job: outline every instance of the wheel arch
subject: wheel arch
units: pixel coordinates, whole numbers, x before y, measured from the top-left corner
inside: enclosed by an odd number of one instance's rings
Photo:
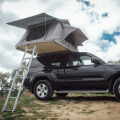
[[[110,92],[113,92],[113,87],[115,82],[119,77],[120,79],[120,72],[116,74],[112,77],[110,84]]]
[[[33,94],[33,91],[35,83],[41,80],[46,80],[50,82],[53,87],[53,83],[51,79],[52,78],[50,78],[47,76],[37,76],[33,78],[35,79],[32,81],[32,91],[31,91]]]

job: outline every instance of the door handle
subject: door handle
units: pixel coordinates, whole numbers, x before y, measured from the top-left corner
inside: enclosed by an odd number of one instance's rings
[[[78,70],[78,67],[74,67],[73,70]]]
[[[48,68],[47,71],[53,71],[55,69],[53,68]]]

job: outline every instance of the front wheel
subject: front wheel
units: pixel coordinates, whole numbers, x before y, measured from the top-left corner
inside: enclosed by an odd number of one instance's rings
[[[49,82],[46,80],[41,80],[37,82],[36,83],[34,87],[33,92],[35,96],[38,100],[50,100],[51,99],[53,94],[53,90],[51,85],[50,82]]]
[[[115,81],[114,85],[113,90],[114,88],[114,93],[117,99],[120,100],[120,78],[119,78]]]

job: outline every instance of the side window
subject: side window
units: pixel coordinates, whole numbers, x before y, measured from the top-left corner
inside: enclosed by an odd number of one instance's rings
[[[53,56],[49,61],[48,59],[49,63],[49,67],[65,67],[67,65],[68,57],[68,56],[63,55],[65,56],[60,55],[58,56]]]
[[[81,60],[79,55],[73,55],[72,60],[71,58],[72,64],[72,66],[78,66],[83,65],[83,62]]]
[[[82,65],[82,63],[79,57],[77,57],[73,59],[73,66],[77,66]]]
[[[50,66],[57,67],[58,67],[62,64],[59,62],[52,62]]]
[[[93,65],[95,63],[92,63],[91,58],[92,57],[85,55],[87,56],[80,56],[81,62],[82,60],[83,65]]]
[[[92,63],[91,58],[91,57],[87,55],[74,55],[72,60],[73,62],[72,61],[72,66],[78,66],[89,65],[93,65],[95,63]]]

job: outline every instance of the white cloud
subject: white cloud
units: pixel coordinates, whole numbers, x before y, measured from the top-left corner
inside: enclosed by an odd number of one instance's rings
[[[0,61],[0,65],[2,63],[2,67],[1,65],[0,70],[10,70],[16,67],[20,62],[20,60],[22,56],[22,52],[16,51],[14,45],[13,41],[15,41],[16,43],[19,41],[23,34],[25,30],[19,29],[21,28],[16,28],[11,26],[7,26],[8,31],[11,37],[9,37],[6,31],[5,26],[5,22],[9,22],[13,20],[17,20],[18,19],[23,18],[44,12],[45,12],[55,17],[67,19],[69,19],[70,23],[74,26],[79,28],[86,34],[90,41],[86,41],[85,46],[79,48],[80,51],[86,51],[94,54],[106,60],[106,61],[111,60],[119,60],[120,58],[119,52],[120,50],[120,36],[115,36],[116,44],[107,40],[101,40],[101,36],[102,36],[104,32],[111,34],[116,31],[120,31],[120,17],[119,13],[120,9],[120,4],[119,0],[86,0],[90,2],[91,6],[87,6],[82,2],[77,2],[77,0],[71,0],[67,1],[63,0],[28,0],[23,0],[15,2],[5,0],[1,6],[1,9],[4,20],[2,20],[3,24],[0,24],[2,28],[0,28],[0,48],[1,50],[0,54],[2,57],[2,62]],[[108,16],[103,18],[101,14],[108,13]],[[6,64],[4,63],[8,61],[9,60],[10,61]],[[13,42],[11,39],[12,38]],[[17,62],[16,60],[17,57]]]
[[[30,1],[26,0],[22,1],[24,0],[17,2],[14,2],[8,1],[4,2],[4,4],[2,6],[3,11],[6,12],[10,11],[11,12],[17,15],[21,18],[27,17],[35,14],[40,14],[38,13],[44,12],[44,10],[46,6],[47,5],[41,4],[41,2],[37,0],[28,0]]]
[[[120,38],[119,36],[115,36],[116,43],[108,41],[109,40],[102,40],[101,37],[104,31],[105,32],[111,34],[113,34],[115,32],[120,32],[120,16],[118,12],[119,10],[120,12],[120,8],[119,6],[120,4],[119,0],[116,1],[112,0],[99,0],[101,1],[95,0],[90,0],[91,4],[94,4],[95,7],[94,7],[90,10],[98,14],[99,18],[98,22],[95,22],[91,24],[89,24],[88,29],[86,27],[86,29],[88,32],[88,38],[90,38],[90,41],[86,44],[88,45],[84,46],[82,51],[87,51],[92,52],[98,56],[102,58],[106,61],[112,60],[117,61],[115,60],[120,60],[120,42]],[[102,18],[100,14],[107,13],[108,13],[108,17]],[[104,49],[102,48],[103,46],[104,48]],[[90,11],[89,12],[90,14]],[[87,49],[88,48],[90,49]]]
[[[103,30],[108,32],[112,34],[118,26],[119,28],[120,26],[120,21],[119,23],[120,19],[120,16],[118,11],[120,11],[120,4],[119,0],[113,1],[115,0],[91,0],[89,1],[95,5],[96,6],[92,9],[99,14],[99,15],[103,13],[108,13],[108,17],[104,18],[101,18],[100,20],[100,24]]]
[[[119,36],[115,36],[116,44],[112,44],[108,49],[107,53],[107,57],[108,55],[110,59],[116,61],[116,60],[120,60],[120,34]]]

